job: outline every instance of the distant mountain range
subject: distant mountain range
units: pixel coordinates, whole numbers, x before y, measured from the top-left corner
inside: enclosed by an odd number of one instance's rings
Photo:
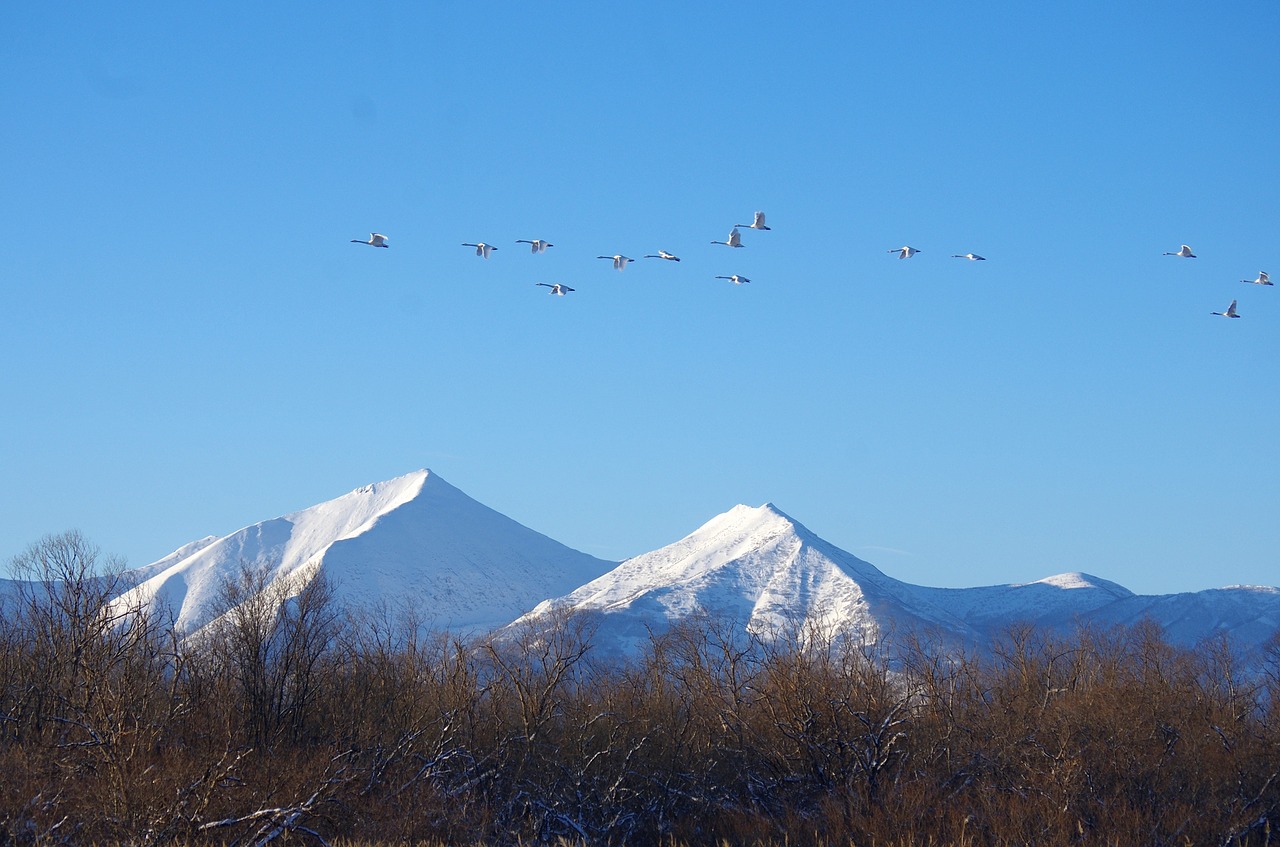
[[[628,560],[565,596],[543,602],[519,622],[527,623],[562,607],[594,614],[601,644],[625,652],[652,632],[661,632],[673,622],[702,611],[727,616],[766,637],[776,633],[803,637],[807,632],[875,644],[886,637],[918,633],[955,645],[981,650],[1016,622],[1066,632],[1086,623],[1107,627],[1150,619],[1161,626],[1170,641],[1187,646],[1224,633],[1248,653],[1280,632],[1280,587],[1242,586],[1175,595],[1140,596],[1113,582],[1083,573],[1065,573],[1028,583],[957,589],[924,587],[902,582],[822,539],[770,503],[756,508],[740,505],[716,517],[678,542]]]
[[[207,624],[220,585],[246,567],[263,573],[267,583],[288,579],[295,586],[323,571],[337,587],[338,599],[353,606],[410,604],[430,625],[472,636],[512,625],[533,625],[556,609],[576,609],[593,617],[599,648],[625,654],[682,619],[703,614],[725,619],[761,634],[802,631],[875,642],[890,634],[923,630],[959,644],[980,647],[1015,621],[1062,630],[1083,623],[1109,625],[1154,620],[1174,643],[1188,645],[1224,632],[1245,650],[1261,646],[1280,629],[1280,587],[1242,586],[1175,595],[1141,596],[1107,580],[1081,573],[1061,574],[1029,583],[957,589],[921,587],[900,581],[822,539],[771,504],[733,507],[673,544],[619,563],[598,559],[554,541],[482,505],[426,469],[359,489],[317,506],[250,526],[229,535],[198,540],[131,574],[136,586],[128,597],[168,609],[184,632]]]

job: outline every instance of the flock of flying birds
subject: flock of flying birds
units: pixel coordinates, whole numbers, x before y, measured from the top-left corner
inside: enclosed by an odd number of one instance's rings
[[[736,248],[743,247],[740,228],[747,228],[765,232],[771,229],[765,222],[765,212],[755,211],[751,224],[735,224],[725,241],[714,240],[709,243]],[[389,248],[387,236],[379,233],[371,233],[368,240],[352,239],[352,243],[384,248]],[[514,243],[530,245],[532,254],[543,253],[554,244],[542,239],[519,239]],[[608,256],[600,255],[598,259],[610,260],[615,270],[622,271],[636,259],[619,254]],[[497,246],[482,242],[461,244],[474,250],[478,257],[488,259]],[[547,283],[539,282],[534,285],[548,287],[551,295],[562,296],[576,290],[560,283]],[[897,254],[899,259],[908,259],[923,251],[907,245],[886,251],[891,254]],[[1233,299],[1225,312],[1212,311],[1212,315],[1234,318],[1242,317],[1237,310],[1237,300]],[[1163,255],[1184,258],[1196,258],[1190,247],[1184,243],[1177,252],[1164,252]],[[654,258],[677,262],[681,261],[679,257],[665,250],[660,250],[655,254],[645,254],[643,258]],[[1267,272],[1261,270],[1256,279],[1240,281],[1244,283],[1268,286],[1273,285]],[[747,283],[751,280],[739,274],[715,276],[737,285]],[[971,252],[963,254],[953,254],[951,258],[960,258],[972,261],[986,261],[985,257]]]
[[[1230,318],[1238,318],[1242,316],[1237,312],[1237,300],[1233,299],[1224,312],[1214,311],[1210,314]],[[1162,255],[1184,258],[1197,258],[1188,245],[1183,244],[1177,252],[1166,252]],[[1244,283],[1269,286],[1273,285],[1267,272],[1259,271],[1258,277],[1251,280],[1240,280]]]
[[[765,222],[765,213],[756,210],[751,224],[735,224],[726,241],[711,240],[711,244],[720,244],[735,248],[742,248],[740,226],[764,232],[771,229]],[[389,248],[388,238],[382,233],[371,233],[368,240],[352,239],[351,242],[376,247]],[[542,239],[519,239],[514,243],[530,245],[532,254],[543,253],[554,244]],[[485,242],[463,243],[461,246],[473,248],[478,257],[486,259],[498,248]],[[599,259],[611,260],[614,270],[622,271],[636,259],[620,254],[608,256],[598,256]],[[539,282],[534,285],[547,287],[552,295],[563,296],[576,290],[559,282],[552,284]],[[680,257],[665,250],[660,250],[655,254],[647,254],[642,258],[655,258],[669,261],[680,262]],[[737,273],[725,276],[716,276],[715,279],[725,279],[736,285],[749,283],[750,279]]]

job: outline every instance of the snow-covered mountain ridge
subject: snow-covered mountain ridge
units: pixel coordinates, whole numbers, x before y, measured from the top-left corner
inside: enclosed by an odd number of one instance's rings
[[[410,605],[427,624],[469,635],[537,624],[555,610],[572,609],[593,617],[598,644],[607,652],[628,652],[682,619],[709,614],[764,635],[804,632],[875,642],[897,633],[924,632],[958,644],[980,646],[1015,622],[1065,629],[1080,624],[1130,624],[1149,618],[1163,627],[1170,640],[1188,645],[1223,632],[1247,649],[1263,645],[1280,630],[1280,587],[1236,586],[1186,594],[1143,596],[1089,573],[1064,573],[1026,583],[957,589],[925,587],[900,581],[818,536],[773,505],[732,507],[674,543],[619,563],[602,560],[567,547],[480,504],[427,469],[360,488],[325,503],[249,526],[225,536],[199,539],[128,575],[135,587],[123,597],[169,611],[182,631],[193,632],[208,622],[222,586],[246,568],[262,574],[266,582],[295,591],[315,574],[324,573],[337,588],[338,599],[349,606]]]
[[[181,631],[193,632],[209,620],[212,604],[224,582],[246,567],[265,574],[268,582],[291,579],[296,587],[321,570],[331,579],[342,602],[358,606],[413,604],[426,620],[441,628],[471,632],[488,630],[506,623],[545,596],[562,593],[614,566],[610,563],[569,548],[478,503],[426,469],[364,487],[333,500],[245,528],[221,538],[205,537],[134,573],[138,583],[131,598],[171,609]]]
[[[1140,596],[1109,580],[1076,571],[1027,583],[956,589],[917,586],[889,577],[876,567],[827,542],[770,504],[755,508],[739,506],[715,518],[678,542],[623,562],[617,568],[561,598],[546,601],[519,622],[528,623],[558,608],[573,608],[596,616],[600,639],[622,651],[681,618],[703,612],[729,616],[760,633],[818,634],[875,642],[887,636],[915,632],[980,649],[1017,621],[1065,631],[1081,624],[1133,624],[1147,617],[1161,625],[1172,640],[1188,645],[1224,632],[1247,648],[1260,646],[1280,629],[1280,588],[1239,587],[1177,595]]]

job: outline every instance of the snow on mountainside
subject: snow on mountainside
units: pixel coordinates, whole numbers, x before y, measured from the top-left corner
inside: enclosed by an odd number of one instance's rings
[[[681,619],[707,614],[764,635],[811,632],[869,642],[912,632],[980,650],[1014,623],[1028,623],[1065,632],[1079,625],[1129,625],[1149,618],[1161,626],[1170,640],[1187,646],[1225,632],[1246,651],[1260,647],[1280,629],[1280,587],[1236,587],[1167,596],[1139,596],[1112,582],[1084,573],[1067,573],[1028,583],[957,589],[916,586],[889,577],[874,566],[830,544],[770,504],[757,507],[739,505],[715,517],[678,542],[619,563],[603,561],[567,547],[480,504],[427,470],[361,488],[326,503],[253,525],[226,536],[204,538],[128,575],[137,586],[125,597],[171,610],[181,631],[192,632],[207,622],[221,586],[247,567],[295,587],[321,571],[336,583],[338,601],[354,606],[411,604],[425,624],[466,634],[542,624],[553,610],[574,609],[589,614],[597,628],[597,647],[607,653],[630,653]],[[7,604],[1,598],[17,585],[0,581],[0,613]]]
[[[1188,646],[1219,633],[1230,633],[1247,653],[1260,646],[1280,628],[1280,588],[1233,588],[1170,596],[1139,596],[1115,583],[1084,573],[1065,573],[1029,583],[957,589],[916,586],[893,579],[866,562],[826,542],[769,504],[756,508],[739,506],[713,519],[673,545],[627,560],[610,572],[564,596],[546,601],[512,626],[530,625],[557,609],[573,608],[593,615],[603,650],[630,653],[652,632],[660,633],[677,620],[701,613],[725,617],[763,634],[797,629],[872,641],[897,633],[926,633],[952,644],[982,649],[1014,623],[1027,623],[1064,632],[1086,623],[1108,627],[1151,619],[1162,626],[1170,640]]]
[[[1070,625],[1082,615],[1086,615],[1117,601],[1137,596],[1118,584],[1079,572],[1058,575],[1030,583],[964,588],[917,588],[921,595],[946,608],[976,630],[988,633],[1020,620],[1060,626]]]
[[[1189,644],[1218,635],[1227,635],[1238,644],[1262,645],[1280,632],[1280,588],[1267,586],[1233,586],[1191,593],[1151,596],[1132,596],[1102,608],[1092,615],[1092,621],[1102,624],[1132,625],[1144,619],[1154,620],[1161,625],[1167,638],[1177,643]]]
[[[297,575],[303,582],[322,569],[336,584],[339,600],[354,605],[412,602],[434,626],[464,631],[488,630],[511,620],[547,596],[563,593],[609,569],[614,564],[576,551],[525,527],[470,498],[431,472],[424,470],[362,488],[311,508],[249,526],[227,536],[199,540],[132,574],[140,582],[128,597],[172,609],[181,631],[191,632],[209,621],[209,607],[223,583],[245,566],[266,572],[272,581]]]
[[[598,637],[612,640],[609,649],[627,652],[650,631],[661,632],[676,620],[703,613],[730,618],[764,635],[783,632],[809,632],[874,641],[890,631],[931,630],[959,636],[968,635],[964,622],[914,587],[888,577],[872,565],[822,540],[771,504],[758,507],[739,506],[715,518],[674,544],[623,562],[617,568],[561,598],[540,605],[515,626],[532,622],[556,609],[569,608],[595,613],[600,628]]]

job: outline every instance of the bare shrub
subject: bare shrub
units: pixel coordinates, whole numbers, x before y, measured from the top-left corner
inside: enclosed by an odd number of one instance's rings
[[[983,652],[963,653],[929,633],[899,633],[895,644],[864,644],[798,628],[764,634],[722,617],[695,616],[656,636],[630,660],[605,659],[592,650],[593,617],[566,613],[477,642],[430,630],[408,609],[342,610],[324,577],[288,585],[246,568],[222,588],[215,625],[184,639],[140,608],[116,601],[125,586],[83,538],[69,534],[44,539],[19,560],[27,580],[0,615],[0,842],[17,844],[324,843],[371,838],[392,843],[816,844],[1268,844],[1280,814],[1280,637],[1259,669],[1242,663],[1225,637],[1188,649],[1173,646],[1153,624],[1062,633],[1015,625]]]
[[[147,790],[147,775],[168,732],[171,717],[172,639],[142,606],[111,602],[126,590],[119,561],[99,561],[100,552],[77,532],[47,536],[14,560],[12,568],[20,580],[12,617],[3,626],[5,684],[0,692],[5,728],[2,765],[9,766],[10,802],[19,802],[18,791],[25,795],[20,810],[11,806],[5,820],[12,836],[82,839],[109,837],[148,826],[152,799]]]
[[[235,577],[224,581],[212,609],[212,621],[193,637],[199,650],[208,656],[211,671],[230,689],[234,709],[242,721],[243,743],[254,747],[271,746],[283,738],[299,743],[328,734],[313,721],[321,674],[332,655],[343,618],[334,598],[334,587],[323,571],[308,578],[271,578],[268,571],[243,566]]]

